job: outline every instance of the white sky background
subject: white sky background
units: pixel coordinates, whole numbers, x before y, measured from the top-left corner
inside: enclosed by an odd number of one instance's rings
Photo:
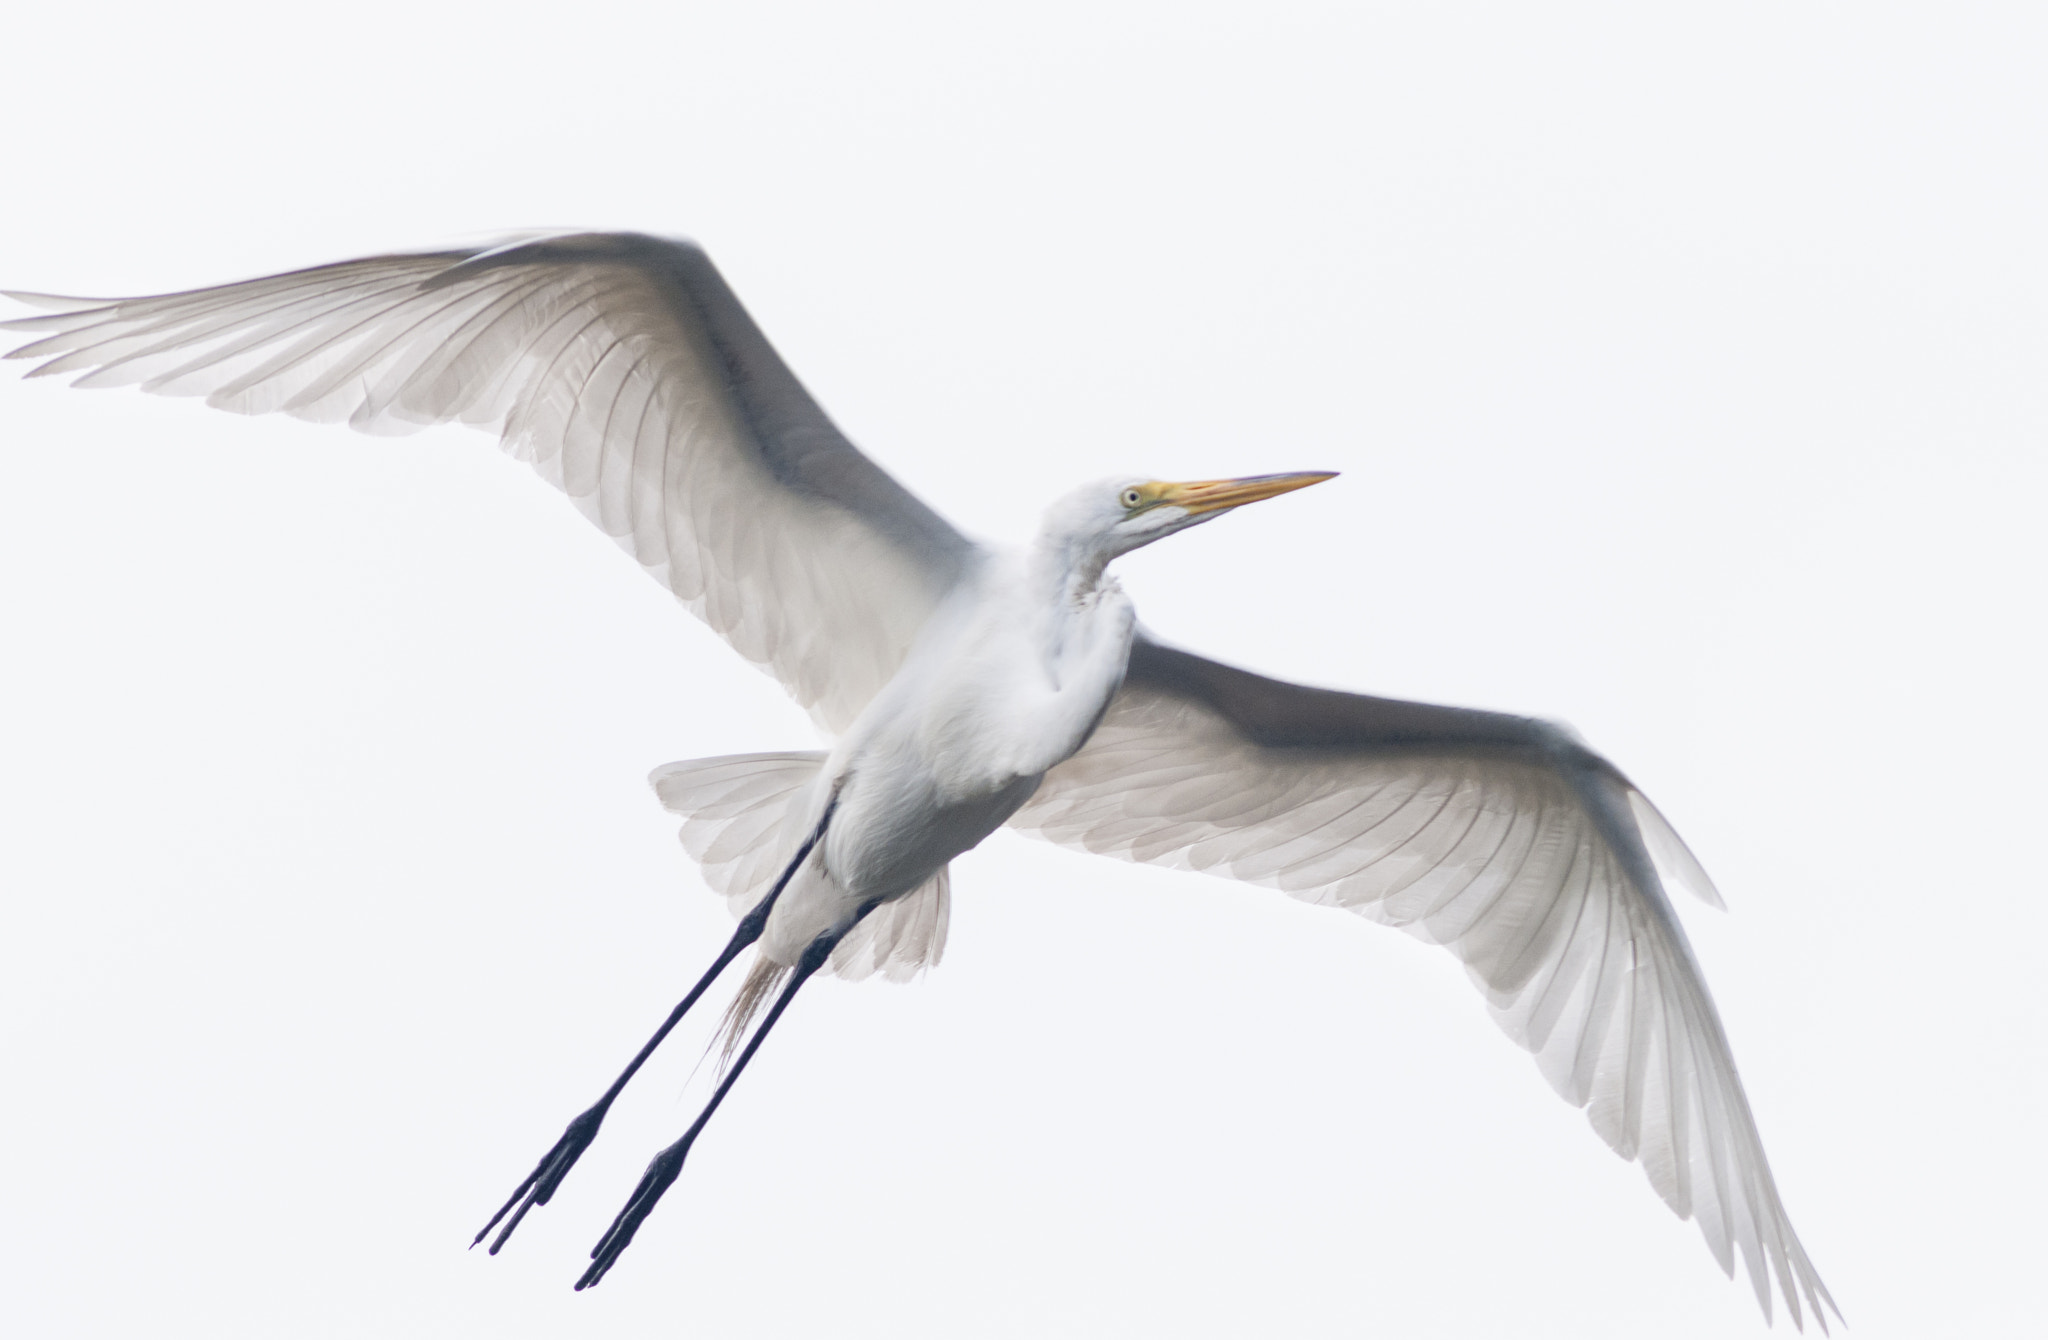
[[[1314,682],[1567,719],[1654,795],[1721,883],[1733,914],[1683,904],[1797,1227],[1860,1337],[2038,1334],[2048,1093],[2041,980],[2042,496],[2048,420],[2048,23],[2037,6],[1833,4],[1329,6],[1263,17],[1162,6],[449,5],[411,2],[316,11],[222,4],[42,6],[10,13],[0,283],[63,292],[148,293],[519,226],[623,226],[697,236],[827,410],[903,482],[976,533],[1020,538],[1045,500],[1086,477],[1341,469],[1344,479],[1156,546],[1121,566],[1149,624],[1203,653]],[[960,861],[947,962],[920,985],[808,988],[618,1269],[592,1294],[568,1288],[646,1159],[694,1114],[693,1032],[644,1075],[560,1196],[494,1261],[467,1238],[659,1019],[728,933],[643,781],[668,759],[810,744],[805,719],[548,489],[473,434],[383,440],[132,395],[0,382],[0,869],[1,1289],[9,1334],[42,1337],[1720,1336],[1762,1333],[1752,1299],[1496,1030],[1451,957],[1363,921],[1214,880],[1095,861],[1004,834]]]

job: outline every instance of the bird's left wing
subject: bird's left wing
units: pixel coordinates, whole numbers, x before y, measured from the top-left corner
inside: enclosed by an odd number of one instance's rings
[[[39,337],[7,356],[46,360],[29,375],[78,374],[75,386],[134,386],[244,413],[280,412],[386,434],[457,421],[497,434],[747,658],[773,673],[825,728],[843,729],[896,669],[931,610],[973,560],[974,546],[850,444],[796,381],[702,251],[690,243],[630,234],[567,234],[520,239],[489,247],[371,257],[192,292],[113,301],[10,294],[50,313],[4,324]]]
[[[1795,1322],[1834,1307],[1782,1208],[1720,1021],[1659,877],[1659,867],[1714,902],[1712,886],[1668,825],[1620,773],[1557,726],[1521,717],[1358,696],[1277,682],[1139,638],[1125,683],[1087,746],[1053,771],[1012,823],[1045,838],[1092,852],[1235,877],[1401,927],[1460,956],[1509,1035],[1535,1053],[1546,1076],[1622,1157],[1640,1161],[1657,1193],[1682,1217],[1695,1217],[1725,1271],[1739,1250],[1767,1317],[1773,1273]]]

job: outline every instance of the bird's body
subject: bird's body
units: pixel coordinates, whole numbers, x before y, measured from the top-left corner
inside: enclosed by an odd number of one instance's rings
[[[697,248],[628,234],[521,238],[493,248],[376,257],[188,293],[108,302],[20,295],[51,313],[12,324],[40,336],[16,352],[89,385],[134,384],[246,412],[280,411],[386,433],[457,421],[495,431],[742,654],[777,676],[830,737],[829,749],[671,763],[652,777],[708,883],[741,918],[734,938],[604,1097],[574,1122],[499,1213],[495,1251],[532,1207],[546,1202],[595,1135],[612,1101],[677,1021],[749,945],[758,958],[728,1018],[734,1064],[696,1124],[652,1163],[578,1287],[599,1281],[678,1173],[691,1142],[808,976],[906,978],[937,961],[946,936],[950,861],[1005,824],[1092,852],[1228,875],[1405,928],[1459,955],[1506,1029],[1679,1215],[1695,1218],[1725,1270],[1740,1254],[1767,1315],[1773,1279],[1795,1320],[1833,1307],[1781,1206],[1727,1042],[1663,883],[1668,877],[1715,902],[1714,889],[1670,826],[1626,776],[1563,729],[1526,718],[1280,684],[1164,645],[1143,631],[1108,567],[1119,555],[1247,504],[1330,478],[1320,473],[1181,483],[1122,477],[1083,486],[1055,502],[1031,545],[1008,551],[964,538],[855,449],[811,401]]]
[[[929,622],[903,664],[828,755],[814,784],[800,795],[785,833],[808,832],[831,803],[835,812],[812,863],[797,874],[770,917],[761,945],[763,957],[789,967],[818,934],[847,927],[860,906],[905,898],[1007,821],[1036,791],[1045,773],[1081,748],[1123,678],[1135,627],[1133,606],[1113,582],[1067,583],[1041,548],[1027,554],[993,553]]]

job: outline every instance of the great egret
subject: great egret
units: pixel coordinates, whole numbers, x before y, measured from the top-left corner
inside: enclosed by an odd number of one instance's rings
[[[948,918],[947,862],[1005,824],[1093,852],[1234,876],[1404,928],[1459,955],[1505,1027],[1618,1154],[1638,1161],[1672,1210],[1695,1219],[1726,1273],[1739,1252],[1767,1318],[1773,1277],[1796,1324],[1834,1308],[1782,1208],[1725,1037],[1660,875],[1718,905],[1713,885],[1667,823],[1617,769],[1560,728],[1527,718],[1330,692],[1270,680],[1166,646],[1145,634],[1106,566],[1118,555],[1251,502],[1330,478],[1316,472],[1178,484],[1133,477],[1088,484],[1052,505],[1033,547],[1010,553],[969,541],[881,471],[836,430],[773,351],[700,249],[635,234],[529,236],[491,247],[379,256],[191,292],[118,301],[14,295],[49,312],[8,324],[37,337],[8,356],[44,360],[30,376],[80,372],[76,386],[135,385],[245,413],[274,411],[386,433],[457,421],[496,432],[743,655],[775,676],[835,741],[829,752],[749,755],[670,764],[652,778],[707,879],[741,917],[732,941],[597,1105],[578,1117],[483,1232],[504,1223],[491,1250],[556,1189],[633,1073],[720,973],[751,943],[759,955],[727,1018],[734,1061],[695,1125],[652,1163],[577,1286],[599,1281],[677,1173],[692,1141],[809,975],[907,977],[939,957]]]

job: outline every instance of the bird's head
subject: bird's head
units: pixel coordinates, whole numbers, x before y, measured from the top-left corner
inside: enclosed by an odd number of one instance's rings
[[[1075,564],[1097,566],[1168,535],[1199,525],[1238,507],[1334,478],[1334,472],[1302,472],[1217,480],[1172,482],[1133,477],[1100,480],[1069,493],[1047,510],[1041,542],[1062,552]]]

